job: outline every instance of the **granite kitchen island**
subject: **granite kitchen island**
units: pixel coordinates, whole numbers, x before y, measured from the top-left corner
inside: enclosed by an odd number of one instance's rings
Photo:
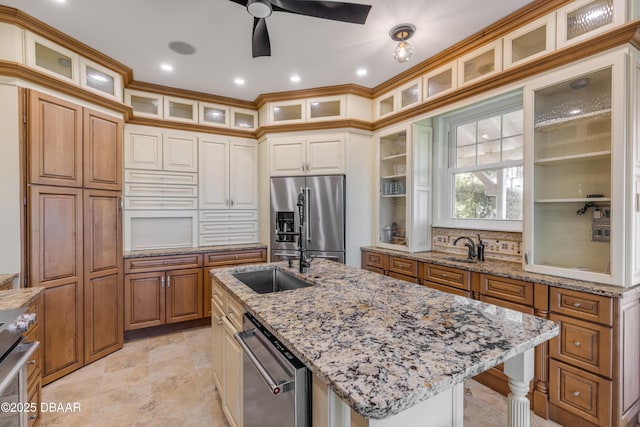
[[[462,384],[464,380],[504,362],[512,390],[508,424],[513,425],[529,425],[529,404],[525,396],[533,373],[533,347],[559,334],[555,323],[507,309],[460,297],[333,262],[316,259],[307,273],[297,273],[297,261],[292,269],[283,263],[239,267],[212,271],[212,276],[226,292],[252,314],[295,354],[327,388],[329,394],[353,410],[351,419],[331,420],[330,425],[408,426],[415,425],[462,425]],[[306,288],[259,295],[234,277],[233,273],[275,267],[314,285]]]

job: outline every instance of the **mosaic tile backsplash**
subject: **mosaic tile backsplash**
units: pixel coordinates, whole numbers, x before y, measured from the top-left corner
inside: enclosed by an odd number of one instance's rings
[[[432,250],[435,251],[450,253],[466,257],[467,253],[467,249],[462,241],[455,246],[453,244],[454,240],[461,236],[471,237],[476,244],[478,244],[478,233],[485,245],[485,259],[490,259],[522,263],[522,233],[514,232],[484,231],[464,229],[432,227]]]

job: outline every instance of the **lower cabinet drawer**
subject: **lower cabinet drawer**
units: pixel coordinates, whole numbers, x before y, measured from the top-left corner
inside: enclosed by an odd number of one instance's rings
[[[254,233],[258,231],[258,224],[254,221],[249,222],[200,222],[199,227],[200,234],[227,233]]]
[[[227,295],[226,315],[231,322],[237,330],[242,330],[242,327],[244,310],[241,304],[232,297]]]
[[[373,268],[378,269],[383,271],[387,270],[388,262],[388,255],[371,252],[363,251],[361,256],[361,260],[362,268],[366,268],[368,269]],[[375,269],[370,271],[376,271]]]
[[[225,304],[225,292],[222,288],[220,284],[215,280],[213,280],[209,275],[209,280],[211,280],[211,286],[212,294],[211,296],[205,295],[205,299],[211,297],[216,304],[221,308],[223,308]]]
[[[254,233],[234,233],[212,234],[200,234],[199,241],[200,246],[220,245],[239,244],[249,244],[258,243],[258,232]]]
[[[28,402],[35,411],[28,413],[28,427],[32,427],[39,424],[41,416],[41,379],[38,377],[28,384],[27,390],[28,398]]]
[[[389,266],[388,268],[389,272],[393,272],[407,276],[416,278],[418,275],[418,263],[414,260],[410,260],[393,256],[389,256]]]
[[[550,320],[558,323],[560,327],[560,334],[551,340],[549,348],[550,356],[557,359],[606,377],[612,378],[612,328],[556,314],[551,312]]]
[[[609,426],[611,422],[612,382],[574,367],[552,359],[549,362],[549,395],[550,403],[593,423],[602,426]]]
[[[155,271],[162,271],[170,269],[197,268],[202,266],[202,254],[192,254],[190,255],[185,255],[166,257],[148,257],[125,259],[125,273],[131,273]]]
[[[533,302],[534,285],[531,283],[500,277],[490,275],[480,274],[480,293],[487,296],[523,305],[532,306]]]
[[[206,253],[204,261],[206,266],[222,266],[266,262],[266,249],[256,249],[258,250],[253,250],[230,252]]]
[[[454,268],[425,263],[420,264],[420,278],[432,283],[436,283],[460,289],[466,291],[471,291],[470,282],[470,272]]]

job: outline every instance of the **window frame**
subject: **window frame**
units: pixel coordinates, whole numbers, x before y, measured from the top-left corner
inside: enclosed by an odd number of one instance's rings
[[[455,174],[474,171],[522,166],[524,176],[524,154],[522,161],[509,160],[502,162],[456,168],[450,166],[452,157],[456,155],[455,146],[451,141],[451,132],[454,132],[455,124],[480,120],[524,108],[523,89],[513,91],[472,104],[441,115],[435,119],[439,143],[434,145],[434,193],[434,226],[443,227],[518,232],[523,232],[523,220],[485,219],[464,219],[455,217]],[[523,128],[523,152],[526,138]],[[523,198],[523,216],[524,214],[524,196]]]

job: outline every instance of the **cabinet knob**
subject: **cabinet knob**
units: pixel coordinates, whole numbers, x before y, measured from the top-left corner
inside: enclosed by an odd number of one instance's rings
[[[573,395],[577,397],[580,396],[581,392],[580,394],[580,391],[575,391],[574,390]]]
[[[32,420],[34,420],[38,418],[38,416],[36,415],[32,415],[27,419]]]
[[[443,273],[442,276],[443,278],[447,278],[449,276],[445,273]]]
[[[581,304],[579,302],[575,302],[574,301],[573,306],[577,308],[581,307]]]
[[[573,343],[575,345],[573,346],[580,347],[581,343],[577,341]]]
[[[216,321],[218,322],[216,322],[218,326],[221,326],[223,324],[222,319],[222,317],[221,317]]]
[[[31,360],[26,363],[29,365],[35,365],[37,363],[35,359]]]

